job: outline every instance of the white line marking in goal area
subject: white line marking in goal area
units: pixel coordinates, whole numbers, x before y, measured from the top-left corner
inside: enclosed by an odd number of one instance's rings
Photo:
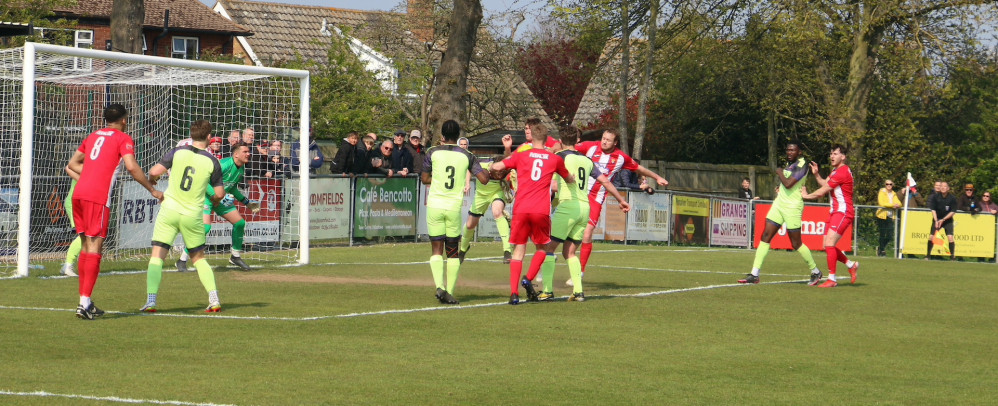
[[[468,309],[501,306],[509,305],[504,301],[469,305],[445,306],[439,306],[409,309],[401,309],[365,312],[360,312],[323,316],[301,317],[238,316],[230,316],[218,314],[206,315],[170,313],[161,312],[157,313],[142,313],[113,311],[107,310],[107,314],[131,315],[146,317],[204,318],[211,319],[248,320],[277,321],[313,321],[342,318],[353,318],[357,317],[412,313],[458,309]],[[749,286],[750,284],[735,284],[710,285],[697,287],[665,290],[628,294],[611,294],[590,296],[589,299],[605,297],[635,298],[722,288]],[[75,309],[67,309],[32,307],[4,306],[0,305],[0,309],[5,310],[58,311],[75,311]],[[798,283],[804,282],[804,280],[791,280],[786,281],[763,282],[759,285],[768,285]],[[559,299],[567,299],[568,296],[563,296]]]
[[[60,394],[43,391],[25,392],[19,392],[0,390],[0,395],[34,397],[56,397],[72,399],[79,399],[114,402],[121,403],[146,404],[176,405],[187,406],[236,406],[229,404],[222,404],[199,402],[190,402],[170,400],[162,400],[140,399],[122,398],[114,396],[98,396],[67,394]]]

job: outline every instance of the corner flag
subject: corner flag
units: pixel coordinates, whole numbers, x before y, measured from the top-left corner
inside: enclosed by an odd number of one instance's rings
[[[907,175],[907,181],[906,186],[910,188],[913,191],[917,192],[916,188],[915,190],[916,183],[912,176],[910,172],[908,172]]]

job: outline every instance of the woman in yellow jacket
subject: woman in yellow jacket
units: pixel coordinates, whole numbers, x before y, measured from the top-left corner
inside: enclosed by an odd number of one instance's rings
[[[893,232],[894,228],[893,219],[897,209],[901,207],[901,203],[897,195],[893,189],[894,184],[892,180],[886,180],[884,184],[884,188],[881,188],[878,195],[878,205],[881,207],[877,210],[876,215],[879,232],[879,240],[877,254],[879,256],[886,256],[885,249],[889,241],[893,239]]]

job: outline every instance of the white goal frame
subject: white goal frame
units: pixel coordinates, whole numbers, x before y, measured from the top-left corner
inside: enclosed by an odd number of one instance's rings
[[[18,233],[16,276],[25,277],[29,274],[29,236],[31,209],[33,152],[35,107],[35,71],[36,51],[75,57],[102,59],[124,62],[170,67],[200,69],[234,73],[285,77],[299,79],[301,88],[300,95],[299,162],[306,163],[310,161],[309,156],[310,135],[309,128],[309,91],[310,75],[309,71],[206,62],[96,50],[27,42],[23,47],[24,54],[22,76],[21,143],[19,188]],[[309,191],[308,171],[304,170],[299,185],[299,241],[298,250],[299,264],[309,264]]]

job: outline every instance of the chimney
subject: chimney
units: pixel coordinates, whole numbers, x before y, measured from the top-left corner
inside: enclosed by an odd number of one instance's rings
[[[420,41],[425,42],[429,42],[433,41],[434,31],[434,0],[407,0],[407,14],[409,19],[410,29],[414,36]]]

